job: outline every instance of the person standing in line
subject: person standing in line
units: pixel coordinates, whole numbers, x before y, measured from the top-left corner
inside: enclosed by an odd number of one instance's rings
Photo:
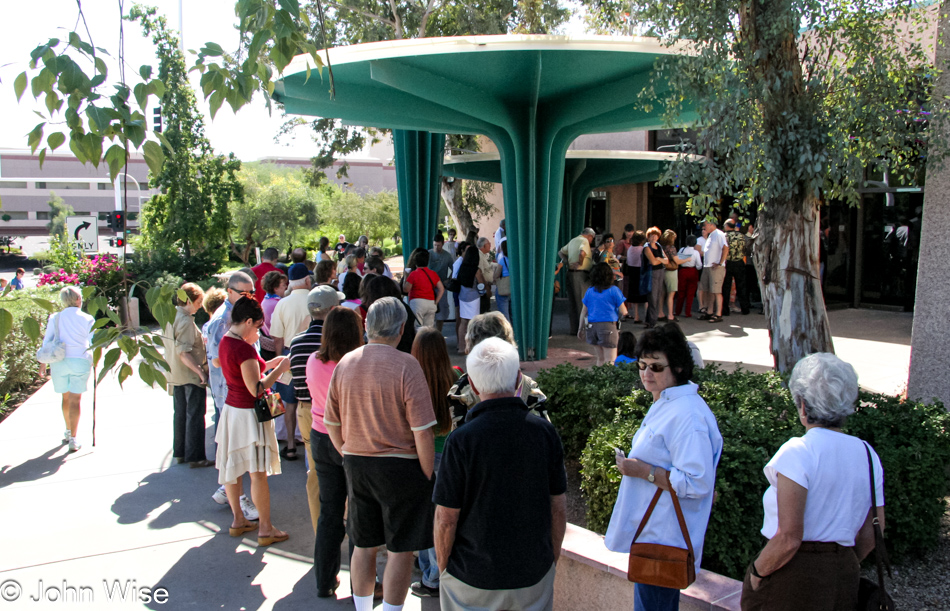
[[[788,386],[805,433],[786,442],[763,468],[764,474],[770,485],[763,496],[764,518],[761,534],[769,540],[746,570],[740,602],[742,611],[851,611],[857,608],[861,561],[876,547],[874,522],[884,531],[884,474],[880,459],[870,444],[842,431],[848,416],[853,413],[858,396],[858,378],[852,366],[830,353],[814,353],[800,360],[793,369]],[[875,492],[874,504],[871,495],[872,485]],[[874,477],[872,482],[870,472],[872,464]]]
[[[452,268],[455,258],[445,247],[444,237],[441,233],[437,233],[433,240],[433,248],[429,250],[429,262],[428,267],[438,276],[444,287],[444,282],[451,277]],[[445,320],[448,320],[450,311],[449,304],[449,291],[443,289],[443,294],[438,304],[438,310],[435,316],[435,326],[441,333]]]
[[[338,242],[334,248],[337,255],[337,261],[343,260],[346,252],[352,245],[347,242],[345,235],[341,234],[338,237]]]
[[[499,312],[511,323],[510,307],[511,289],[511,279],[510,262],[508,257],[507,240],[505,239],[500,243],[493,282],[496,293],[496,305]]]
[[[500,245],[503,241],[507,239],[506,234],[506,220],[502,219],[498,228],[494,234],[494,243],[496,250],[496,252],[500,250]]]
[[[66,286],[59,293],[64,309],[49,316],[43,343],[52,342],[54,337],[64,345],[65,357],[61,360],[50,364],[50,374],[55,392],[62,395],[62,412],[66,427],[63,442],[68,444],[68,452],[75,452],[81,449],[81,444],[77,441],[81,396],[87,389],[92,366],[92,356],[89,349],[94,318],[81,310],[83,300],[81,291],[73,286]]]
[[[25,270],[22,268],[17,268],[15,273],[15,277],[9,283],[13,290],[21,290],[25,289],[25,285],[23,279],[25,275]]]
[[[624,277],[629,279],[628,288],[625,292],[628,309],[632,306],[634,314],[632,318],[633,322],[638,323],[646,319],[646,308],[642,320],[640,316],[640,305],[648,303],[649,295],[640,293],[639,282],[643,257],[643,245],[646,241],[646,234],[642,231],[634,231],[630,237],[630,244],[626,253],[626,262],[627,270]],[[627,320],[631,319],[628,313]]]
[[[287,292],[288,282],[286,275],[278,271],[267,272],[260,283],[265,292],[265,298],[261,304],[266,319],[260,335],[260,352],[265,361],[276,356],[274,341],[271,335],[270,325],[276,305]]]
[[[458,256],[457,247],[458,246],[456,238],[458,232],[453,228],[449,228],[447,231],[448,238],[445,244],[445,249],[455,260]]]
[[[714,218],[704,224],[706,239],[703,246],[704,271],[700,279],[699,290],[701,309],[700,320],[707,320],[711,323],[722,322],[723,295],[722,291],[725,274],[725,263],[728,258],[729,248],[725,234],[717,228],[717,222]]]
[[[674,307],[676,317],[683,313],[683,308],[685,303],[685,317],[690,318],[694,299],[699,280],[699,271],[702,265],[700,256],[696,249],[697,238],[690,234],[686,239],[686,246],[680,250],[678,256],[687,260],[678,267],[678,282]]]
[[[668,261],[665,265],[665,271],[664,278],[666,294],[666,302],[667,322],[679,322],[674,313],[674,299],[678,289],[678,272],[679,266],[690,261],[688,257],[679,257],[675,247],[675,243],[677,235],[673,230],[668,229],[663,232],[660,241]]]
[[[284,273],[275,265],[278,258],[278,252],[276,248],[267,248],[261,254],[261,262],[257,265],[251,268],[255,279],[254,283],[255,297],[259,303],[263,303],[266,293],[262,285],[263,279],[267,273],[272,272]]]
[[[594,230],[588,227],[583,230],[580,235],[572,239],[568,244],[561,248],[558,254],[561,259],[568,267],[567,280],[567,289],[569,301],[569,326],[571,335],[577,335],[579,329],[580,315],[583,297],[590,286],[589,272],[594,262],[591,249],[595,236]]]
[[[314,271],[314,281],[316,285],[328,285],[337,288],[337,281],[336,264],[331,261],[320,261],[317,265]]]
[[[644,389],[652,393],[654,401],[631,442],[629,454],[616,449],[616,465],[623,477],[604,541],[610,551],[629,553],[637,529],[643,529],[637,541],[684,548],[685,540],[670,495],[677,495],[694,553],[696,573],[700,571],[705,537],[714,496],[716,472],[722,452],[723,441],[715,418],[705,401],[698,395],[698,386],[691,381],[694,364],[685,336],[674,322],[642,333],[634,352]],[[636,583],[634,589],[634,608],[638,611],[674,611],[679,608],[680,590],[642,583]],[[660,495],[653,512],[646,524],[641,524],[647,509],[660,490],[670,493]]]
[[[315,262],[318,264],[323,261],[332,261],[332,257],[328,251],[330,250],[329,239],[325,236],[321,236],[318,245],[318,250]]]
[[[343,308],[332,308],[326,316],[319,351],[309,356],[306,365],[306,381],[312,400],[312,429],[310,433],[311,454],[319,481],[319,512],[314,549],[314,569],[317,585],[317,597],[322,598],[332,598],[340,584],[339,573],[341,566],[341,546],[345,536],[345,515],[347,496],[347,483],[342,456],[333,445],[324,422],[327,393],[336,365],[347,354],[363,345],[363,327],[361,318],[354,310]],[[353,550],[352,540],[350,546],[350,557]]]
[[[456,326],[457,336],[457,354],[466,354],[466,348],[464,342],[465,335],[470,320],[479,314],[479,291],[477,287],[484,284],[485,279],[479,266],[479,259],[480,253],[476,246],[468,245],[462,257],[456,277],[461,286],[459,293],[458,321]]]
[[[722,316],[730,316],[730,299],[733,282],[735,282],[737,300],[738,300],[742,315],[748,315],[751,308],[748,289],[746,281],[746,270],[745,266],[746,252],[746,238],[737,230],[735,221],[731,219],[724,222],[725,233],[728,245],[728,254],[725,264],[725,273],[722,291],[723,297]]]
[[[627,312],[624,302],[624,296],[614,283],[614,274],[607,263],[597,263],[590,273],[591,285],[584,297],[578,337],[595,347],[597,365],[612,363],[616,357],[619,333],[618,322]]]
[[[339,305],[343,296],[331,287],[320,286],[312,289],[308,293],[306,305],[311,318],[309,327],[294,337],[290,344],[289,354],[292,383],[297,401],[297,420],[306,455],[306,460],[308,469],[306,487],[309,507],[313,528],[315,533],[320,512],[319,485],[310,446],[310,432],[312,428],[312,400],[306,377],[306,367],[308,358],[320,348],[324,320],[331,309]]]
[[[425,376],[436,417],[434,448],[434,472],[437,476],[446,438],[453,428],[453,419],[448,396],[450,390],[459,378],[461,372],[452,366],[448,353],[445,339],[438,330],[430,328],[421,328],[414,341],[411,355],[419,362]],[[438,597],[440,580],[435,548],[431,547],[426,550],[419,550],[418,557],[422,577],[421,581],[411,583],[410,590],[419,597]]]
[[[489,255],[492,247],[491,241],[487,238],[482,237],[477,240],[476,244],[479,254],[479,269],[482,274],[483,280],[482,282],[483,286],[479,288],[480,298],[479,313],[485,313],[491,310],[492,281],[494,277],[494,272]]]
[[[629,271],[627,268],[627,252],[631,244],[631,239],[634,232],[634,225],[627,223],[624,228],[624,231],[620,240],[614,245],[614,254],[621,264],[621,271],[623,275],[623,280],[620,288],[625,296],[629,294],[629,283],[630,285]]]
[[[324,423],[335,448],[343,456],[348,490],[348,533],[355,546],[350,565],[355,611],[372,611],[376,569],[376,548],[385,544],[389,554],[384,575],[384,610],[401,611],[410,585],[414,551],[432,547],[432,513],[431,502],[434,459],[434,427],[437,423],[425,377],[416,359],[395,349],[407,320],[404,304],[394,297],[383,297],[371,305],[367,314],[366,331],[369,343],[343,356],[333,373],[327,395]]]
[[[648,308],[645,320],[645,326],[649,329],[655,327],[665,299],[665,264],[669,261],[658,241],[662,234],[658,227],[651,227],[646,234],[648,242],[643,248],[643,257],[641,261],[641,266],[645,265],[651,267],[652,279],[652,288],[648,296]]]
[[[566,476],[561,442],[553,426],[545,418],[530,417],[526,403],[515,395],[520,375],[517,349],[500,338],[488,338],[475,345],[465,361],[471,387],[481,401],[465,417],[466,423],[447,438],[433,497],[435,504],[435,535],[438,566],[441,573],[440,602],[443,611],[481,609],[521,611],[553,609],[555,571],[566,529]],[[514,465],[518,477],[503,475],[511,473]]]
[[[226,488],[227,499],[234,517],[228,533],[233,537],[239,537],[258,528],[258,546],[265,546],[287,540],[289,535],[275,527],[270,518],[270,494],[267,479],[268,475],[279,475],[281,471],[273,420],[258,422],[254,408],[255,400],[289,369],[289,360],[285,355],[266,362],[261,359],[254,347],[258,339],[258,332],[263,323],[263,312],[258,302],[252,297],[238,299],[232,310],[232,322],[220,343],[218,356],[227,386],[227,395],[215,439],[217,443],[216,463],[219,473],[218,482]],[[252,494],[259,511],[259,526],[246,518],[240,499],[243,473],[249,473]],[[266,376],[262,373],[271,370]]]
[[[231,324],[231,314],[234,304],[242,297],[255,297],[253,290],[254,286],[251,277],[242,272],[235,272],[228,278],[226,291],[227,299],[211,316],[204,328],[209,366],[210,387],[215,407],[215,431],[219,423],[221,411],[224,407],[227,394],[227,383],[220,365],[219,352],[220,343]],[[238,500],[246,520],[253,521],[258,519],[259,514],[252,500],[243,493]],[[229,504],[225,486],[221,485],[211,497],[215,502],[221,505]]]
[[[609,265],[614,276],[614,282],[618,287],[622,285],[623,276],[620,260],[614,255],[615,245],[615,240],[612,233],[606,233],[601,236],[601,243],[593,254],[595,263],[603,262]]]
[[[177,312],[174,321],[166,327],[163,342],[165,349],[166,361],[170,368],[166,375],[166,380],[173,397],[174,415],[173,456],[179,464],[187,462],[191,468],[211,467],[215,463],[207,459],[205,449],[205,422],[208,374],[208,366],[205,348],[199,331],[194,321],[194,314],[201,308],[204,296],[202,289],[193,283],[185,283],[181,288],[189,300],[182,303],[175,294],[173,299]]]
[[[428,268],[429,260],[429,251],[422,250],[416,254],[414,262],[416,267],[409,275],[404,283],[405,289],[408,293],[410,306],[417,319],[422,327],[435,327],[438,305],[443,299],[445,292],[441,279],[438,274]]]

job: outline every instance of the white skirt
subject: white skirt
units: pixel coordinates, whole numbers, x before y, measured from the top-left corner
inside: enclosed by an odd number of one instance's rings
[[[459,308],[459,318],[470,320],[479,314],[480,308],[480,299],[476,299],[470,302],[460,301]]]
[[[219,471],[218,482],[223,485],[236,483],[237,478],[248,472],[264,472],[267,476],[281,474],[279,452],[273,420],[263,423],[258,423],[254,410],[237,408],[226,404],[220,414],[215,440],[217,444],[216,466]]]

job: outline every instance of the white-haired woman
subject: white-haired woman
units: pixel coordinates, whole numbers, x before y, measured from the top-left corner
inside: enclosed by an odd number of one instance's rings
[[[859,579],[859,563],[875,546],[872,520],[876,516],[883,530],[884,524],[883,470],[878,456],[870,445],[841,431],[847,417],[853,412],[858,393],[857,375],[851,365],[828,353],[817,353],[804,358],[796,364],[788,384],[806,435],[787,441],[765,466],[764,471],[770,485],[763,498],[765,515],[762,533],[769,541],[747,569],[743,587],[741,606],[744,611],[761,610],[773,611],[807,609],[817,611],[851,611],[856,608]],[[868,458],[873,462],[877,506],[872,513]]]
[[[95,321],[93,317],[81,310],[83,300],[81,291],[77,287],[67,286],[60,291],[60,298],[64,306],[63,310],[50,316],[47,324],[44,343],[51,342],[55,336],[65,346],[65,359],[51,364],[50,369],[54,391],[62,395],[62,408],[66,429],[63,442],[68,444],[69,452],[75,452],[82,446],[77,440],[81,394],[87,390],[92,364],[92,357],[89,350],[92,327]]]

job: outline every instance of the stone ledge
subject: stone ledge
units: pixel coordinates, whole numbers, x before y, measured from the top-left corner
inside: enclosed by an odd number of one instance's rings
[[[591,531],[568,523],[562,547],[562,556],[613,577],[611,581],[615,587],[622,589],[629,588],[632,592],[633,584],[627,581],[628,554],[612,552],[604,545],[603,537]],[[707,611],[739,611],[742,582],[704,570],[701,570],[693,584],[681,593],[680,602],[683,609]]]

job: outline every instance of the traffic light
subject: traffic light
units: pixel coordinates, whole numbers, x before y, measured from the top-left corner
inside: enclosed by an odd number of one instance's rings
[[[123,248],[125,245],[125,238],[121,237],[117,237],[115,240],[115,246],[118,248]]]
[[[161,106],[158,106],[153,109],[154,131],[160,133],[163,131],[162,120],[162,114]]]
[[[123,233],[125,229],[125,214],[121,211],[114,211],[109,213],[108,220],[108,227],[118,233]]]

